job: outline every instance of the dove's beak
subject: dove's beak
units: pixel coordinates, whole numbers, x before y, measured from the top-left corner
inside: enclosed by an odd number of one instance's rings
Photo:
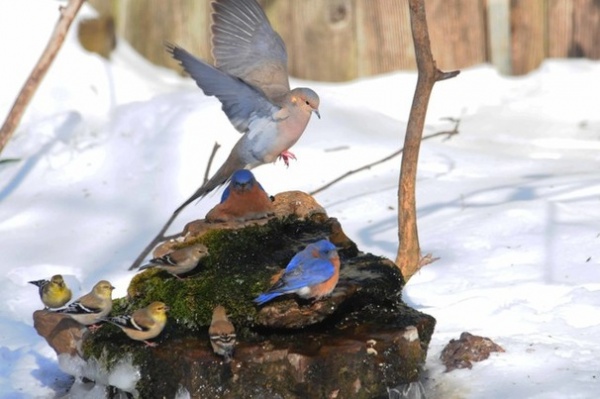
[[[312,111],[317,115],[317,116],[320,120],[321,118],[319,111],[315,109],[315,110]]]

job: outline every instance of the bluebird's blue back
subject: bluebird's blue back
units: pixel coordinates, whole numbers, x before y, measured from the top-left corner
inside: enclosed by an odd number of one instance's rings
[[[310,244],[303,250],[297,253],[290,261],[286,267],[284,274],[292,270],[297,266],[299,262],[303,261],[311,257],[315,251],[318,251],[319,255],[324,254],[336,249],[332,243],[324,239],[311,244]]]
[[[311,297],[311,289],[331,279],[337,271],[334,265],[333,259],[335,258],[339,267],[339,261],[336,248],[332,243],[327,240],[321,240],[317,242],[309,245],[305,249],[298,253],[291,259],[279,280],[267,291],[255,299],[256,304],[262,304],[278,296],[290,293],[296,293],[303,297]]]

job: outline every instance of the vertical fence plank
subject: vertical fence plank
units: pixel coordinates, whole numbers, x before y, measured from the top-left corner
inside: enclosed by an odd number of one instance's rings
[[[600,59],[600,1],[596,0],[574,0],[573,13],[573,42],[569,50],[568,57],[585,57],[595,59]]]
[[[548,57],[566,57],[569,52],[573,39],[573,0],[548,0],[548,11],[547,15],[548,21]]]
[[[128,0],[117,3],[116,15],[118,15],[117,32],[139,52],[154,63],[180,69],[165,51],[164,46],[165,40],[182,46],[195,55],[210,61],[210,1],[180,0],[163,1],[159,0]]]
[[[443,70],[459,69],[464,67],[481,63],[487,61],[487,42],[486,35],[485,2],[481,0],[427,0],[425,5],[427,14],[432,51],[439,68]]]
[[[407,0],[356,0],[356,30],[358,69],[358,76],[366,76],[384,73],[396,70],[405,70],[416,69],[414,49],[410,28],[410,18]]]
[[[600,1],[594,0],[548,0],[548,56],[556,58],[577,57],[585,57],[593,59],[600,59]]]
[[[546,7],[545,0],[511,0],[512,59],[513,63],[512,73],[516,75],[524,74],[538,67],[546,55]]]
[[[487,0],[487,17],[488,27],[487,31],[489,48],[488,52],[490,61],[501,73],[506,74],[512,73],[511,47],[510,10],[510,0]]]
[[[268,9],[268,14],[276,31],[280,34],[287,45],[289,60],[289,71],[291,75],[313,80],[342,81],[357,78],[357,71],[356,42],[354,34],[354,27],[356,23],[355,8],[355,0],[304,0],[302,1],[276,1]]]

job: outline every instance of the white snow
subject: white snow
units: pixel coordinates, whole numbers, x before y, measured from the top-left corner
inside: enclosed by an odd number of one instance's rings
[[[492,398],[596,398],[600,385],[600,62],[585,60],[548,60],[536,71],[524,77],[503,77],[487,64],[466,69],[455,79],[435,84],[424,135],[453,127],[444,117],[460,118],[460,134],[448,140],[438,138],[422,142],[417,191],[421,250],[441,259],[423,268],[408,284],[403,294],[406,302],[438,319],[426,366],[425,389],[429,398],[487,399]],[[85,293],[100,279],[107,279],[116,286],[115,297],[123,296],[133,273],[126,270],[169,215],[200,183],[215,140],[222,145],[212,167],[218,167],[239,136],[221,111],[217,100],[205,97],[191,80],[145,62],[122,41],[109,62],[80,48],[73,29],[26,112],[19,129],[0,159],[16,158],[20,161],[0,164],[0,257],[4,274],[0,286],[0,398],[36,398],[63,395],[73,379],[61,370],[56,355],[32,327],[32,312],[41,307],[36,288],[26,282],[62,273],[77,295]],[[349,170],[379,159],[401,147],[417,74],[401,72],[342,84],[293,81],[292,86],[312,86],[320,95],[322,120],[313,119],[293,151],[299,157],[287,170],[281,162],[253,170],[269,193],[291,190],[312,191]],[[331,215],[339,219],[348,235],[364,250],[394,259],[397,246],[397,187],[400,157],[352,176],[315,196]],[[4,120],[20,88],[47,41],[57,17],[58,2],[23,0],[0,2],[1,45],[3,55],[0,98],[0,120]],[[445,344],[465,331],[490,338],[507,350],[467,369],[446,373],[438,358]],[[202,217],[220,199],[219,191],[187,209],[173,226],[173,232],[192,219]],[[78,18],[93,14],[86,5]]]

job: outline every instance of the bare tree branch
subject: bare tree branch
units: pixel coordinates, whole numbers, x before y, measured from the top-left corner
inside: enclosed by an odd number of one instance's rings
[[[368,164],[356,169],[349,171],[335,179],[311,192],[309,194],[314,196],[314,195],[323,191],[337,183],[342,180],[350,176],[375,166],[386,162],[396,157],[402,153],[404,149],[400,147],[400,149],[389,155],[377,161]],[[459,133],[458,128],[460,123],[460,119],[446,118],[456,123],[453,129],[448,131],[443,131],[439,132],[423,137],[422,140],[423,141],[444,135],[447,135],[446,140],[455,135]]]
[[[146,257],[160,242],[176,237],[178,234],[167,236],[164,235],[170,226],[184,208],[182,208],[175,211],[169,218],[157,234],[137,257],[129,268],[128,270],[133,270],[139,268]],[[208,180],[209,173],[215,156],[221,145],[215,142],[207,164],[204,176],[204,183]]]
[[[456,76],[460,71],[443,72],[438,69],[432,55],[426,17],[424,0],[409,0],[409,7],[412,33],[415,50],[418,73],[418,78],[406,132],[404,150],[399,181],[398,200],[398,230],[399,246],[395,263],[400,269],[407,282],[420,267],[421,258],[416,219],[416,205],[415,192],[418,157],[425,119],[430,96],[435,82]]]
[[[85,0],[69,0],[66,7],[60,7],[60,17],[45,49],[37,63],[23,86],[0,131],[0,153],[1,153],[13,134],[20,122],[25,110],[56,56],[64,41],[70,26],[82,5]]]
[[[158,243],[165,240],[164,234],[169,227],[176,218],[180,212],[174,212],[170,217],[165,224],[158,233],[153,239],[144,249],[138,256],[131,265],[128,270],[133,270],[139,268],[146,257]]]

